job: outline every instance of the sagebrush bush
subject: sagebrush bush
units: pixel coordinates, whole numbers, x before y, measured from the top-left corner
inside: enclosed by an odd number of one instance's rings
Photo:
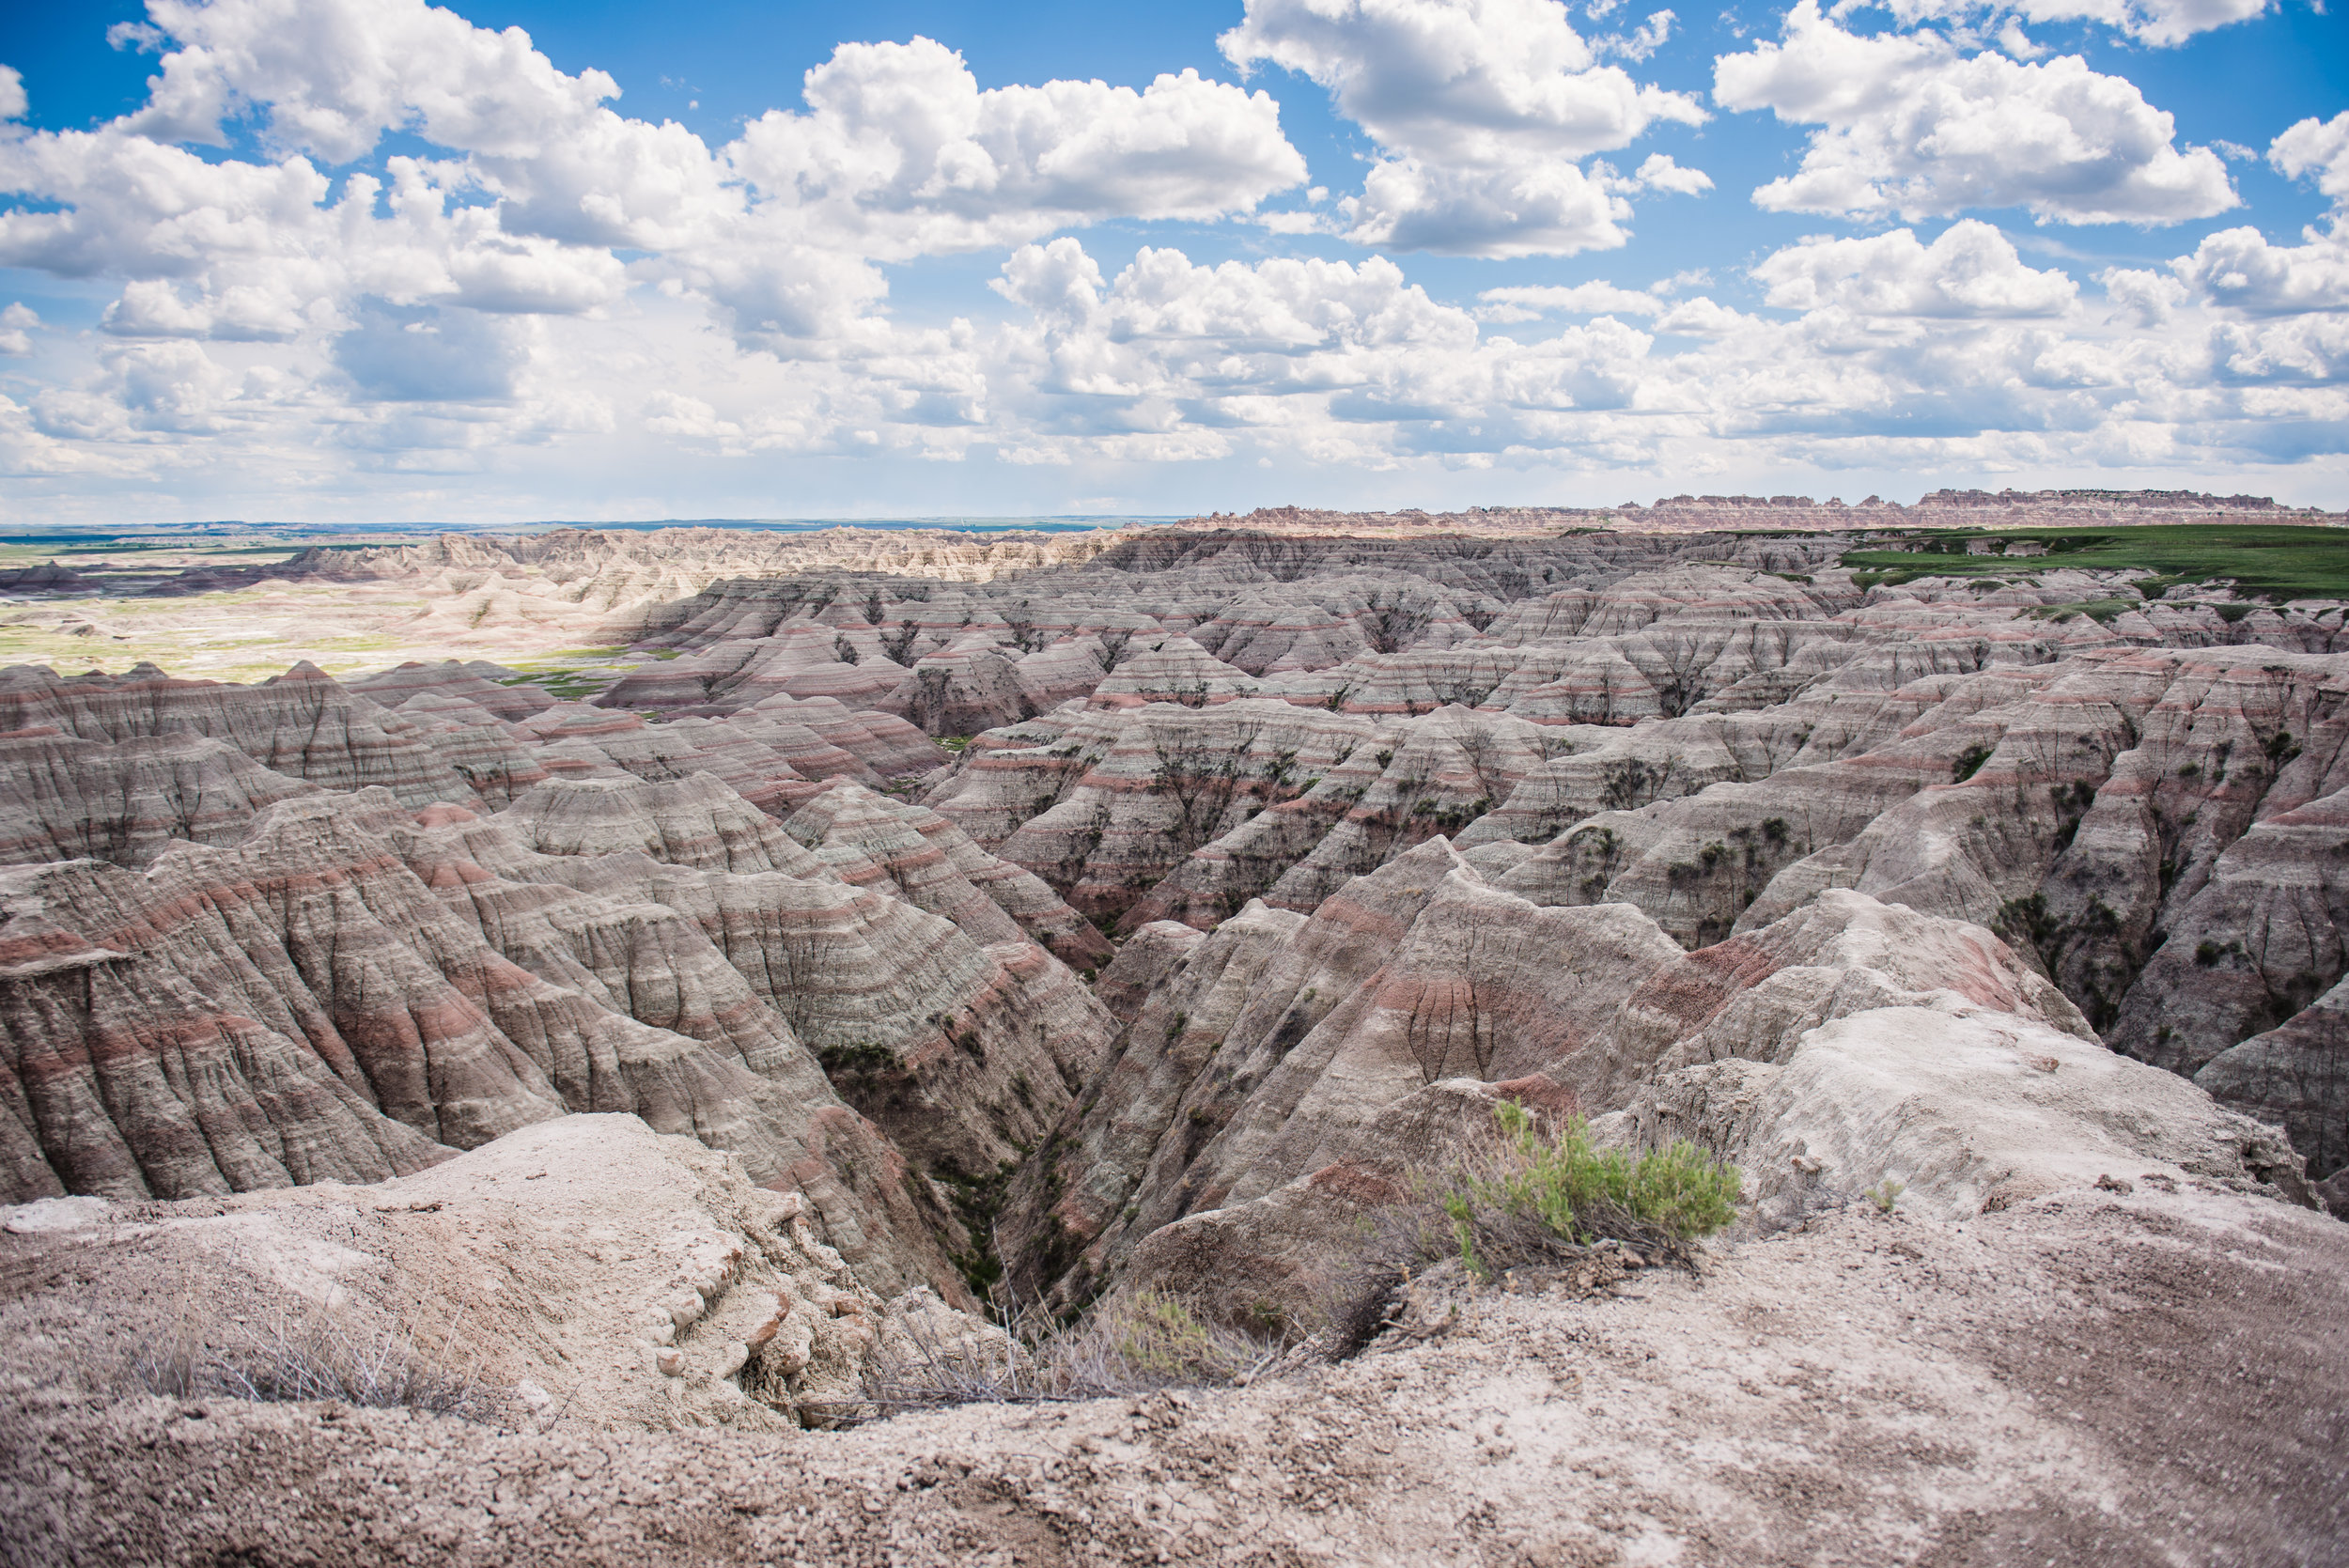
[[[1603,1242],[1621,1243],[1652,1263],[1687,1264],[1690,1242],[1732,1224],[1742,1183],[1738,1171],[1686,1142],[1638,1152],[1597,1147],[1584,1117],[1573,1116],[1553,1135],[1544,1135],[1530,1111],[1511,1102],[1495,1108],[1499,1136],[1478,1155],[1419,1185],[1411,1198],[1371,1216],[1365,1248],[1331,1300],[1330,1312],[1340,1355],[1359,1349],[1385,1327],[1400,1289],[1414,1271],[1455,1257],[1475,1280],[1489,1281],[1510,1271],[1566,1266]]]
[[[1685,1141],[1640,1153],[1594,1145],[1585,1118],[1574,1115],[1554,1138],[1542,1137],[1530,1111],[1506,1101],[1495,1110],[1502,1136],[1498,1153],[1481,1167],[1459,1171],[1441,1201],[1461,1249],[1462,1262],[1481,1275],[1491,1274],[1477,1257],[1476,1239],[1498,1220],[1534,1220],[1560,1241],[1578,1246],[1607,1237],[1652,1246],[1659,1232],[1668,1251],[1734,1222],[1740,1173]]]

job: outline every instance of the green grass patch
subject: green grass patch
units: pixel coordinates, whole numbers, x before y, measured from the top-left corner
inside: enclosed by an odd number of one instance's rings
[[[1900,537],[1899,548],[1855,549],[1840,558],[1861,586],[1896,585],[1926,575],[1961,578],[2003,576],[2027,558],[2032,570],[2072,568],[2136,572],[2139,591],[2152,598],[2180,584],[2233,581],[2244,592],[2280,600],[2297,598],[2349,598],[2349,529],[2270,524],[2160,524],[2143,526],[2002,531],[1976,530],[1923,531]],[[2018,542],[2044,546],[2046,556],[2014,556],[2001,552]],[[2002,553],[1968,554],[1968,545],[1987,540]]]
[[[2033,617],[2061,623],[2083,615],[2101,624],[2109,625],[2124,613],[2141,608],[2141,600],[2111,598],[2033,607],[2029,612]]]

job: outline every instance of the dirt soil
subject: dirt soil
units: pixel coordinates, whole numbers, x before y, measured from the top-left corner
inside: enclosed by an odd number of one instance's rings
[[[2139,1183],[2130,1195],[2071,1192],[1960,1223],[1932,1223],[1857,1205],[1776,1236],[1718,1249],[1700,1278],[1648,1269],[1603,1297],[1474,1291],[1453,1327],[1418,1339],[1392,1333],[1357,1359],[1246,1387],[1045,1406],[970,1406],[904,1416],[836,1434],[617,1433],[562,1423],[508,1431],[401,1411],[93,1397],[45,1369],[19,1366],[0,1424],[0,1558],[10,1563],[474,1564],[1301,1562],[1496,1564],[2098,1564],[2102,1568],[2349,1563],[2349,1228],[2271,1202]]]

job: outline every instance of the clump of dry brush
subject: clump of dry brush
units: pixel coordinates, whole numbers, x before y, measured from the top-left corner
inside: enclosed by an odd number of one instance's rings
[[[305,1302],[281,1305],[259,1324],[226,1320],[183,1306],[172,1329],[147,1343],[130,1362],[132,1379],[151,1392],[182,1399],[209,1397],[271,1403],[318,1401],[368,1407],[403,1407],[482,1421],[501,1421],[512,1414],[506,1391],[479,1379],[477,1364],[460,1373],[419,1346],[408,1331],[395,1325],[364,1322],[352,1310]],[[462,1322],[453,1324],[444,1339],[455,1344]]]
[[[1413,1274],[1454,1261],[1472,1281],[1571,1270],[1603,1251],[1647,1265],[1689,1265],[1693,1241],[1733,1223],[1741,1183],[1739,1172],[1686,1141],[1641,1152],[1599,1147],[1579,1114],[1547,1135],[1527,1109],[1506,1101],[1495,1109],[1499,1136],[1434,1180],[1422,1180],[1408,1199],[1379,1211],[1367,1221],[1368,1242],[1335,1291],[1330,1312],[1332,1354],[1342,1357],[1357,1352],[1395,1322]]]
[[[869,1419],[909,1409],[976,1403],[1034,1404],[1130,1396],[1169,1389],[1247,1383],[1304,1356],[1304,1346],[1290,1335],[1253,1334],[1223,1325],[1174,1295],[1143,1289],[1111,1296],[1080,1318],[1063,1322],[1037,1306],[1010,1311],[1003,1337],[942,1346],[915,1334],[872,1360],[858,1401],[821,1413],[837,1422]]]

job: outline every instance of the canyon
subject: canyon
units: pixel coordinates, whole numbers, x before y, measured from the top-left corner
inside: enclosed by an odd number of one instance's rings
[[[117,581],[60,564],[0,584],[31,651],[70,633],[90,657],[0,668],[0,1311],[12,1343],[0,1528],[28,1560],[832,1561],[2339,1561],[2349,1290],[2349,528],[2250,497],[1943,491],[1913,506],[1707,496],[1596,511],[1347,514],[1287,509],[1078,533],[562,529],[287,552]],[[1457,1260],[1405,1276],[1367,1336],[1341,1332],[1369,1235],[1490,1152],[1510,1119],[1625,1156],[1681,1145],[1740,1174],[1735,1222],[1689,1250],[1580,1244],[1572,1268],[1483,1280]],[[316,1322],[463,1382],[448,1405],[226,1396],[185,1372]],[[1201,1340],[1262,1346],[1245,1372],[1003,1398],[1051,1337],[1174,1310]],[[201,650],[207,619],[259,631],[235,658]]]

